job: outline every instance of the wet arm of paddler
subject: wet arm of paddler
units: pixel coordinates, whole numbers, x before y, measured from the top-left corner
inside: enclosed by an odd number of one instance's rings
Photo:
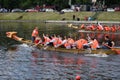
[[[93,44],[92,40],[91,42],[87,43],[89,45]]]
[[[92,40],[91,42],[83,44],[84,45],[88,45],[89,47],[92,43],[93,44]]]
[[[110,42],[112,43],[112,47],[116,46],[115,45],[115,42],[114,41]]]

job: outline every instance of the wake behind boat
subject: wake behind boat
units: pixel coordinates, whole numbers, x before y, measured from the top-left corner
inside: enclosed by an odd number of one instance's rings
[[[108,57],[108,55],[103,53],[101,54],[86,54],[83,56],[87,56],[98,57]]]
[[[22,43],[24,43],[32,46],[36,46],[37,48],[49,51],[55,51],[59,52],[72,53],[82,54],[85,53],[89,53],[89,52],[93,54],[99,54],[99,53],[103,54],[101,53],[106,54],[120,54],[120,48],[104,49],[98,49],[89,51],[88,49],[73,49],[59,48],[61,47],[56,48],[52,46],[48,47],[49,48],[44,49],[44,46],[40,44],[36,45],[34,42],[33,44],[31,40],[26,40],[23,38],[17,36],[17,32],[6,32],[7,37],[13,39]]]

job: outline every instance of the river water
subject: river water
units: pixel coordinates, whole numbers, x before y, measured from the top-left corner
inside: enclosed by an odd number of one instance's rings
[[[59,34],[69,36],[71,35],[76,37],[75,38],[79,35],[85,37],[83,36],[87,34],[78,33],[77,30],[70,28],[67,27],[66,24],[58,24],[40,23],[36,22],[38,23],[1,23],[0,26],[1,33],[0,34],[0,41],[1,39],[0,46],[0,80],[75,80],[75,78],[77,75],[81,76],[81,80],[120,80],[120,55],[106,55],[102,56],[98,55],[88,55],[82,54],[62,53],[58,52],[46,51],[40,50],[32,46],[29,46],[25,44],[20,43],[6,37],[5,34],[8,31],[16,31],[18,32],[18,36],[24,37],[24,38],[28,39],[32,38],[30,36],[34,26],[38,26],[40,30],[40,35],[42,35],[42,33],[49,34]],[[119,39],[119,34],[110,34],[108,35],[113,35],[112,39],[116,40],[117,46],[119,46],[119,42],[120,38]],[[96,38],[100,39],[99,41],[103,40],[101,38],[101,37],[107,34],[102,34],[98,37]]]

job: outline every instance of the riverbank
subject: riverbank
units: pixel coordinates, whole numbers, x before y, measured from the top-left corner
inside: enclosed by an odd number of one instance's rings
[[[60,23],[65,24],[70,24],[68,23],[76,24],[80,24],[84,23],[87,24],[91,23],[96,24],[97,23],[110,24],[120,24],[120,21],[80,21],[66,20],[65,21],[59,20],[45,20],[47,21],[43,20],[45,21],[37,20],[0,20],[0,22],[27,22],[25,23],[30,22],[37,22],[50,23],[58,23],[62,24]]]
[[[86,19],[86,18],[91,16],[94,20],[95,21],[118,21],[119,23],[120,19],[120,12],[81,12],[67,13],[61,14],[58,12],[40,12],[36,13],[32,12],[33,13],[0,13],[0,20],[16,20],[21,21],[19,20],[28,21],[26,20],[31,21],[52,21],[50,20],[55,21],[64,21],[62,20],[67,21],[79,21],[77,20],[81,21],[85,21]],[[75,20],[73,20],[73,15],[75,15]]]

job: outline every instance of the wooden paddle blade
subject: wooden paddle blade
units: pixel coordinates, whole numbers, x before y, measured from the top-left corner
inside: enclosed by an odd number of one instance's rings
[[[118,54],[120,54],[120,50],[113,50]]]

